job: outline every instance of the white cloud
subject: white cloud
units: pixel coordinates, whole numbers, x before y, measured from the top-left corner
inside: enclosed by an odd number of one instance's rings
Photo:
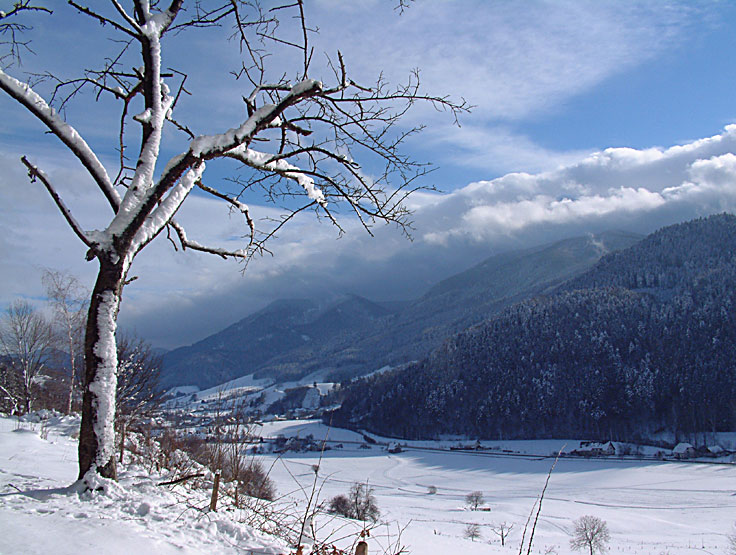
[[[431,220],[433,225],[425,227],[424,240],[435,244],[448,244],[449,239],[465,238],[476,241],[489,241],[495,238],[512,235],[528,229],[574,223],[578,226],[628,218],[635,214],[648,215],[675,211],[684,219],[715,211],[736,210],[736,138],[736,126],[730,125],[719,135],[666,149],[645,149],[617,148],[595,153],[578,162],[551,172],[536,174],[510,174],[494,180],[474,183],[433,202],[430,207],[417,211],[418,222]],[[449,217],[441,221],[436,217],[444,211],[450,211]],[[435,224],[446,221],[451,224],[443,229]]]
[[[443,164],[451,161],[456,166],[483,168],[496,173],[516,172],[522,169],[528,172],[538,172],[552,170],[579,160],[586,155],[588,151],[560,151],[540,146],[527,136],[517,133],[507,126],[482,126],[467,122],[461,127],[452,126],[447,122],[436,122],[432,127],[413,140],[413,143],[429,143],[438,148],[439,158]]]

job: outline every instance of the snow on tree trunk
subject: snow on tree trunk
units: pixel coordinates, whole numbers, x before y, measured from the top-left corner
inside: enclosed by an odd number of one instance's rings
[[[120,296],[125,273],[121,263],[109,266],[102,263],[91,301],[85,337],[85,363],[84,392],[79,444],[79,480],[83,479],[88,472],[93,471],[106,478],[117,479],[114,438],[115,394],[117,383],[116,321],[120,300]]]

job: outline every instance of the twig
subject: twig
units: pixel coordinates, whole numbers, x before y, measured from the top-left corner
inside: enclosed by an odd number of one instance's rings
[[[532,546],[533,539],[536,527],[541,510],[542,502],[551,477],[551,475],[566,445],[565,443],[559,450],[549,471],[542,491],[538,499],[532,507],[532,509],[525,525],[519,552],[519,555],[522,555],[526,531],[532,515],[534,511],[534,507],[537,506],[537,510],[530,534],[528,547],[527,551],[527,555],[530,555]]]
[[[177,479],[172,480],[158,483],[157,486],[174,485],[185,481],[194,478],[200,477],[204,477],[206,475],[203,473],[196,473],[181,477]]]

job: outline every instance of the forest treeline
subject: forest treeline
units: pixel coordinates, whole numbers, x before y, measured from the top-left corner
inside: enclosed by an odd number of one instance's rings
[[[734,430],[736,426],[736,328],[733,316],[736,286],[736,217],[725,214],[663,228],[630,248],[604,256],[591,270],[561,285],[554,293],[515,304],[496,316],[453,337],[424,360],[400,370],[357,380],[340,390],[342,407],[331,416],[334,425],[365,428],[377,433],[408,438],[434,438],[447,433],[487,439],[566,436],[633,441],[666,430],[681,436],[698,432]]]

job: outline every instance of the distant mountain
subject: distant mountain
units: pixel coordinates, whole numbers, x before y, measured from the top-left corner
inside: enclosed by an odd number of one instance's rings
[[[192,384],[207,387],[250,373],[280,381],[299,379],[315,371],[323,371],[331,380],[340,381],[366,374],[386,365],[396,366],[420,358],[441,344],[448,336],[488,318],[517,301],[545,292],[588,269],[605,254],[629,246],[642,238],[638,235],[622,232],[609,232],[598,235],[574,238],[543,246],[494,256],[468,270],[442,281],[417,300],[409,302],[375,303],[358,296],[345,297],[323,308],[311,301],[301,300],[279,301],[220,332],[193,345],[171,351],[164,356],[163,382],[167,386]]]
[[[389,314],[389,309],[357,296],[348,296],[320,310],[316,302],[300,299],[277,301],[220,332],[190,346],[176,349],[165,354],[161,383],[167,387],[188,384],[208,388],[244,375],[256,372],[277,379],[295,374],[289,370],[291,365],[298,364],[304,369],[302,376],[316,369],[309,365],[324,349],[324,343],[337,344]]]
[[[164,387],[179,385],[197,385],[203,388],[210,387],[248,373],[251,368],[258,367],[284,350],[298,347],[305,341],[300,329],[317,310],[316,303],[304,300],[279,300],[223,330],[192,345],[172,350],[164,355],[161,382]]]
[[[625,250],[606,255],[588,271],[564,283],[546,295],[512,305],[489,320],[451,338],[428,357],[402,371],[391,372],[356,381],[342,391],[342,408],[332,416],[335,425],[365,428],[386,435],[425,439],[443,434],[458,434],[489,438],[587,436],[602,439],[635,439],[664,429],[679,434],[736,429],[736,260],[736,216],[721,215],[664,228]]]

